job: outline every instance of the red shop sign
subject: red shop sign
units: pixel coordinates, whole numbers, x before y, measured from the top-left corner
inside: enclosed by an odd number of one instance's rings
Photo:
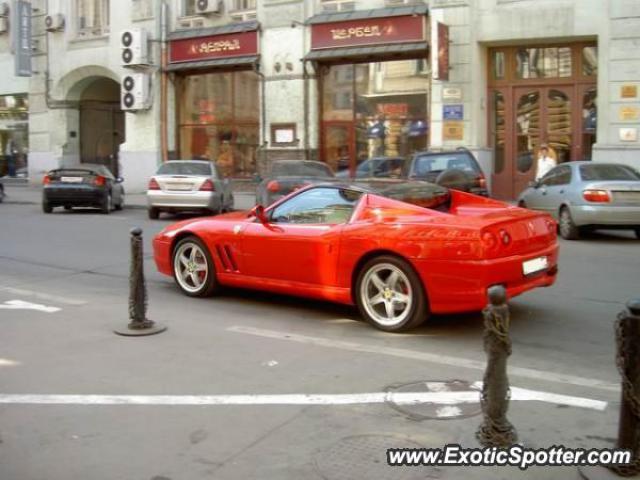
[[[316,49],[393,43],[426,41],[426,25],[424,16],[406,15],[408,16],[386,17],[327,23],[313,24],[311,34],[311,48]]]
[[[258,55],[258,36],[257,31],[244,32],[174,40],[170,41],[170,62],[173,63],[242,56],[253,55]]]

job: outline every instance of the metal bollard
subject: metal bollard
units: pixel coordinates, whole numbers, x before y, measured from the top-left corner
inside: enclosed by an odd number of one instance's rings
[[[640,474],[640,298],[628,302],[625,309],[618,314],[616,325],[616,363],[622,379],[622,391],[617,444],[617,448],[630,450],[632,454],[632,460],[630,464],[608,466],[607,469],[598,466],[592,467],[580,467],[579,470],[582,477],[587,480],[604,479],[612,479],[622,477],[630,477]]]
[[[166,330],[166,326],[159,325],[152,321],[146,318],[147,300],[148,299],[144,274],[142,229],[138,227],[131,229],[131,257],[129,287],[129,315],[130,321],[126,328],[120,328],[113,330],[117,334],[127,336],[145,336],[160,333]]]
[[[483,311],[485,329],[484,338],[484,348],[487,355],[487,364],[484,375],[481,396],[481,404],[483,415],[483,421],[476,433],[476,437],[482,446],[489,447],[506,447],[516,442],[517,436],[515,429],[506,417],[510,393],[507,375],[507,359],[511,352],[511,342],[509,336],[509,309],[506,302],[507,298],[505,287],[495,286],[488,289],[489,304]]]

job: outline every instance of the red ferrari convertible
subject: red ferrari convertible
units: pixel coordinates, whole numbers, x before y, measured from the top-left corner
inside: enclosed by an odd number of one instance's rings
[[[449,313],[481,310],[487,303],[486,291],[490,286],[502,284],[511,298],[533,288],[552,285],[556,279],[558,251],[555,222],[550,216],[424,182],[410,182],[375,190],[356,186],[317,185],[298,190],[266,209],[258,205],[249,212],[239,212],[184,221],[167,227],[153,239],[154,259],[160,272],[172,276],[181,290],[189,296],[208,296],[227,286],[264,290],[357,305],[362,316],[376,327],[386,331],[403,331],[422,324],[431,313]]]

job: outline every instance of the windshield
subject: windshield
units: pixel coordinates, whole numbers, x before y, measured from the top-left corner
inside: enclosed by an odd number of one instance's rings
[[[289,176],[312,177],[333,177],[334,175],[328,166],[322,163],[318,162],[281,161],[273,162],[273,164],[271,172],[272,176]]]
[[[585,181],[616,180],[627,180],[636,181],[640,180],[640,174],[632,168],[625,165],[611,164],[594,164],[592,165],[582,165],[579,167],[581,178]]]
[[[206,176],[212,176],[211,165],[207,163],[184,161],[178,162],[171,162],[163,164],[158,170],[157,175],[183,175]]]
[[[413,175],[420,176],[425,176],[431,174],[436,174],[446,170],[456,169],[471,173],[480,173],[476,162],[467,152],[452,152],[450,153],[432,154],[416,157],[415,164],[413,170]]]

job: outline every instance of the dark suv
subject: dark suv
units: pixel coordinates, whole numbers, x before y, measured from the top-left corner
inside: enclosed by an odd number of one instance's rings
[[[431,151],[417,152],[412,157],[408,172],[408,179],[422,180],[438,184],[445,187],[483,196],[489,196],[484,175],[476,159],[468,149],[461,148],[450,151]]]

